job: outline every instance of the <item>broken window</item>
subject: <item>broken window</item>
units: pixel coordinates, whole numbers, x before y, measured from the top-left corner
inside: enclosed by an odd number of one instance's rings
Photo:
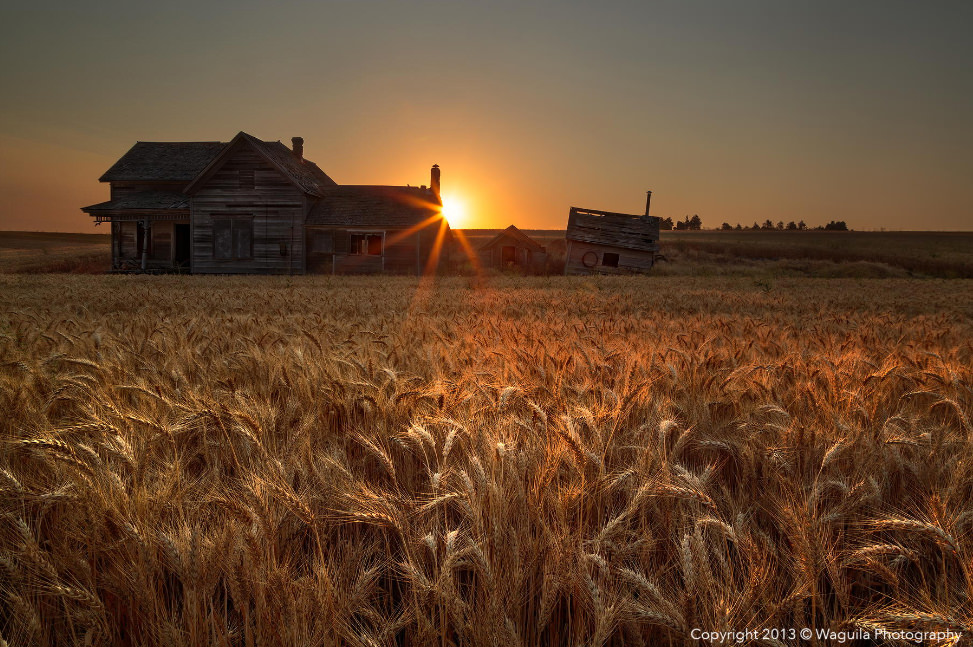
[[[383,251],[383,236],[380,234],[351,234],[351,238],[350,253],[356,255],[382,255]]]
[[[369,235],[367,242],[367,253],[370,255],[382,255],[383,252],[382,247],[383,239],[381,235]]]
[[[619,259],[619,254],[615,253],[604,253],[602,259],[602,265],[609,267],[618,267]]]
[[[214,258],[224,260],[252,259],[253,222],[251,218],[234,218],[232,219],[213,219]]]

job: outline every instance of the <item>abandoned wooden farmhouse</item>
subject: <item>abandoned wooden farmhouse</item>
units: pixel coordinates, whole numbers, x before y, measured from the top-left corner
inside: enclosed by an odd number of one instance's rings
[[[482,267],[506,270],[527,271],[538,271],[542,269],[547,258],[546,249],[521,231],[516,226],[512,225],[479,247],[477,251]]]
[[[339,185],[303,154],[303,138],[293,137],[291,150],[278,141],[263,141],[241,131],[230,142],[138,142],[99,179],[110,184],[110,200],[81,209],[98,223],[107,222],[111,225],[113,271],[178,271],[196,273],[240,274],[366,273],[387,272],[420,274],[437,270],[450,229],[442,213],[439,166],[432,166],[430,186]]]
[[[660,219],[649,215],[651,195],[651,190],[647,194],[645,214],[639,216],[571,207],[566,234],[567,242],[565,264],[565,275],[592,274],[621,274],[645,272],[651,269],[659,251]]]

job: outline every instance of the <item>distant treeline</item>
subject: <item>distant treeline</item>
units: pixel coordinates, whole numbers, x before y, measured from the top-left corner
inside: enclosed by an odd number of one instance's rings
[[[719,229],[725,231],[742,231],[746,230],[757,231],[805,231],[809,230],[824,231],[849,231],[845,221],[831,221],[825,225],[821,225],[811,228],[802,220],[798,222],[791,221],[785,224],[782,220],[774,224],[769,218],[761,225],[754,221],[753,226],[745,226],[738,223],[734,226],[727,222],[722,223]],[[697,214],[691,217],[687,215],[684,219],[675,221],[670,217],[662,219],[660,225],[661,230],[702,230],[702,220]]]

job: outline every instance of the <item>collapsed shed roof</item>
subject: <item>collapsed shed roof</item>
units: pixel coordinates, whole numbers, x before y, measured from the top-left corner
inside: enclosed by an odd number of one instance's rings
[[[586,243],[602,245],[642,251],[655,252],[658,248],[660,218],[650,216],[639,216],[571,207],[565,239]]]

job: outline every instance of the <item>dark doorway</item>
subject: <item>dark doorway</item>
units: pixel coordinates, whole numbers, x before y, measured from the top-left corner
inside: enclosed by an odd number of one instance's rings
[[[174,250],[174,265],[180,268],[189,269],[191,252],[191,247],[190,224],[175,223],[174,228],[175,247]]]
[[[145,249],[145,225],[143,221],[138,221],[136,229],[136,257],[141,259],[143,252]]]
[[[516,253],[516,246],[501,246],[501,265],[505,267],[512,264],[517,264]]]

